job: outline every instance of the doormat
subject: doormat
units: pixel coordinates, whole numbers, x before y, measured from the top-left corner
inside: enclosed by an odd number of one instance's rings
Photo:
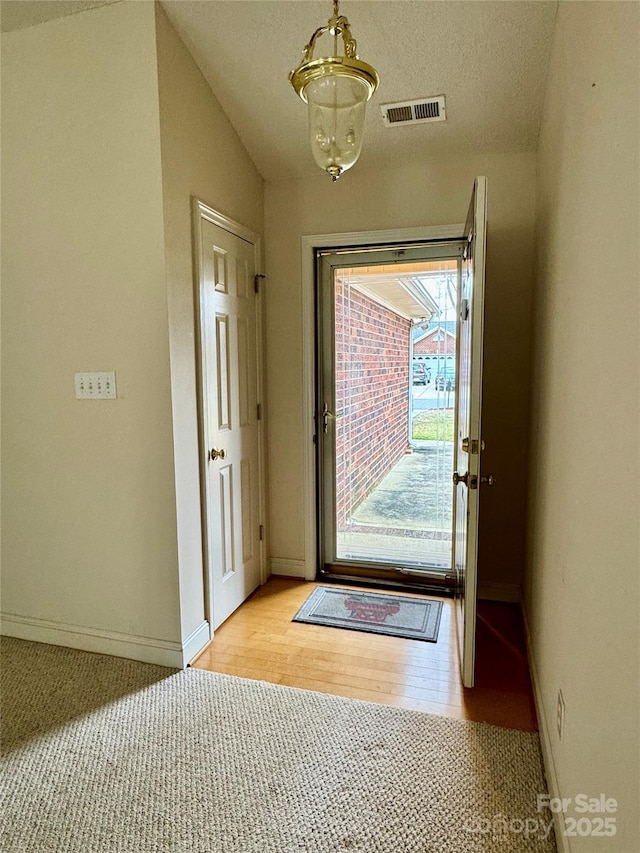
[[[323,586],[317,586],[292,621],[342,628],[432,642],[437,642],[443,603],[435,600],[378,593],[357,591]]]

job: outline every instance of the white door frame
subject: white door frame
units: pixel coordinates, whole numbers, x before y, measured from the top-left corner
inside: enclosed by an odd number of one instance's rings
[[[205,616],[209,624],[210,639],[214,636],[213,617],[213,593],[209,570],[209,559],[206,473],[207,469],[207,447],[205,437],[206,385],[203,381],[203,358],[201,328],[201,269],[202,245],[200,219],[205,219],[253,245],[256,275],[262,275],[262,241],[259,235],[210,207],[196,197],[192,195],[193,265],[197,321],[195,325],[196,335],[195,339],[198,393],[198,423],[201,491],[201,511],[203,538],[203,565]],[[256,294],[257,305],[256,324],[257,391],[263,417],[258,420],[258,478],[260,522],[265,532],[260,542],[259,560],[261,585],[266,581],[267,530],[266,501],[266,467],[264,367],[264,303],[263,287]]]
[[[315,346],[315,250],[328,248],[385,245],[396,243],[424,242],[437,240],[462,239],[465,227],[464,222],[450,225],[361,232],[338,233],[303,236],[301,249],[302,271],[303,370],[303,403],[302,422],[303,426],[304,472],[305,580],[315,580],[317,565],[316,451],[313,439],[315,430],[314,417],[316,401]]]

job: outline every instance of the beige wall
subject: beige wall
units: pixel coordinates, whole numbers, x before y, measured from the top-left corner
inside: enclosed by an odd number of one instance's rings
[[[267,362],[269,414],[271,553],[275,559],[302,560],[304,556],[304,491],[302,415],[303,399],[302,347],[301,235],[455,224],[465,220],[475,175],[488,175],[489,235],[487,271],[484,432],[487,448],[483,464],[499,478],[499,486],[483,492],[480,552],[480,580],[519,584],[524,558],[524,520],[527,440],[529,347],[535,177],[535,154],[470,157],[376,171],[361,170],[357,166],[334,185],[325,175],[296,181],[269,182],[266,186]]]
[[[572,838],[570,850],[624,853],[638,849],[639,687],[638,410],[640,243],[639,201],[640,7],[637,3],[570,3],[561,2],[538,156],[538,237],[532,437],[530,551],[526,607],[550,753],[547,770],[551,783],[562,796],[603,793],[620,801],[615,839]],[[565,734],[560,742],[555,727],[557,693],[561,687],[566,705]]]
[[[2,298],[3,424],[2,469],[3,547],[2,554],[3,612],[23,618],[22,631],[71,629],[70,635],[54,634],[59,642],[94,647],[93,633],[116,643],[140,637],[169,648],[180,640],[167,309],[164,263],[160,145],[153,5],[146,3],[118,3],[5,35],[2,39],[2,145],[3,211]],[[118,393],[117,401],[76,401],[74,394],[74,371],[116,370]],[[4,630],[15,633],[17,625],[4,623]]]
[[[259,234],[263,232],[263,181],[202,75],[160,5],[156,3],[156,16],[162,159],[162,175],[172,390],[182,628],[184,638],[197,628],[203,617],[203,567],[200,507],[194,326],[194,287],[193,280],[190,197],[195,196],[210,206]]]
[[[178,664],[186,640],[202,625],[205,617],[199,493],[190,199],[193,195],[260,234],[263,227],[263,183],[214,96],[159,5],[134,2],[94,10],[3,36],[3,588],[3,630],[33,638]],[[119,398],[112,403],[74,400],[74,371],[116,369]]]

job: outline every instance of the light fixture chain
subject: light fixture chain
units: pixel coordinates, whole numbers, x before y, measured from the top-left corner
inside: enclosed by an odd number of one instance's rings
[[[333,17],[337,18],[338,16],[339,18],[339,0],[333,0]]]

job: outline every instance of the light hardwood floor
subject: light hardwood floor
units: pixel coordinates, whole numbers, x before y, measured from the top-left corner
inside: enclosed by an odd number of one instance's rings
[[[514,605],[480,602],[478,611],[476,685],[471,691],[461,686],[456,643],[453,602],[445,597],[438,641],[433,643],[292,622],[293,617],[317,584],[282,578],[272,578],[252,595],[215,633],[214,639],[192,663],[192,667],[464,719],[469,719],[529,731],[537,728],[518,608]]]

